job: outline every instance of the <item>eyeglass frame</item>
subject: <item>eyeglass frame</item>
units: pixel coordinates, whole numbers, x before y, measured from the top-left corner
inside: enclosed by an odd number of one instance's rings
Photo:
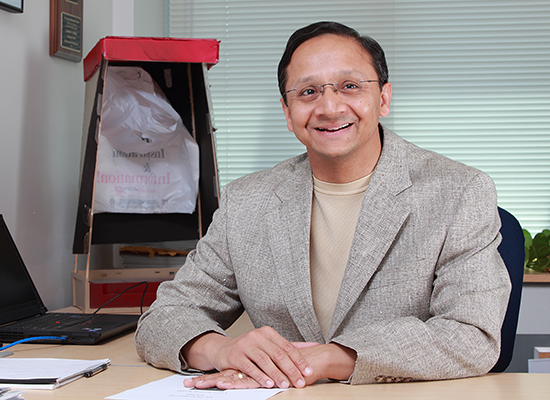
[[[314,85],[320,88],[321,88],[320,94],[323,95],[325,86],[332,86],[334,93],[338,93],[339,89],[338,87],[338,83],[324,83],[326,84],[316,85]],[[287,101],[286,95],[291,92],[297,92],[299,88],[294,88],[284,92],[283,97],[284,100]],[[356,83],[359,83],[357,84],[364,83],[369,83],[380,82],[380,80],[363,80]],[[345,86],[345,81],[344,84]]]

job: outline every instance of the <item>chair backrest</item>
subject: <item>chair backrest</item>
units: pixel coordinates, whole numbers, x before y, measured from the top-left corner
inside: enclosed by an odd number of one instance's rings
[[[510,297],[501,332],[501,353],[497,362],[490,372],[503,372],[508,366],[512,358],[519,313],[523,283],[524,267],[524,237],[521,225],[514,216],[507,211],[499,207],[498,211],[500,216],[502,225],[500,230],[502,237],[502,241],[498,248],[500,254],[508,270],[512,286]]]

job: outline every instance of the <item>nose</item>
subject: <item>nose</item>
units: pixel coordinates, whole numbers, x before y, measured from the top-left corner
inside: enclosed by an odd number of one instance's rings
[[[327,86],[331,86],[335,94],[336,93],[338,92],[337,84],[333,83],[325,83],[327,84],[319,85],[319,86],[321,90],[321,94],[324,94],[325,88]]]
[[[345,107],[345,103],[342,97],[338,95],[338,90],[335,83],[329,83],[321,85],[321,96],[318,97],[316,111],[317,115],[323,115],[328,117],[332,117],[344,111]],[[333,89],[324,91],[326,86],[329,86]]]

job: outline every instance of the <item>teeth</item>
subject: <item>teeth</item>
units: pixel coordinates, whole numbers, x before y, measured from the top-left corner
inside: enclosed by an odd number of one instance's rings
[[[326,132],[324,131],[334,132],[348,127],[352,125],[349,123],[348,123],[334,129],[318,128],[319,131]]]

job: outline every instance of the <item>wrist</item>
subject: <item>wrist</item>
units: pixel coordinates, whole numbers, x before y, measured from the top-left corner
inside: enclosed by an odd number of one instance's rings
[[[181,354],[187,363],[189,367],[200,370],[205,371],[216,369],[213,356],[218,353],[218,345],[222,340],[226,339],[223,335],[213,332],[207,332],[189,341],[181,350]]]
[[[327,354],[328,355],[327,364],[327,378],[339,381],[347,381],[353,374],[357,357],[356,351],[350,348],[332,342],[327,344],[327,345],[330,350]]]

